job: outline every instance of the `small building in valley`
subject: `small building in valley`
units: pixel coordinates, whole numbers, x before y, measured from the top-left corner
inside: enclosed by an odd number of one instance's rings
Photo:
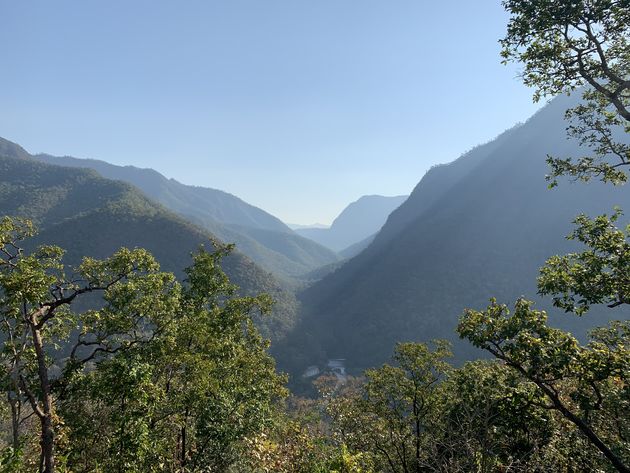
[[[346,376],[345,359],[329,359],[327,365],[328,369],[332,372],[337,375],[344,376]]]
[[[316,376],[320,374],[320,370],[316,365],[312,365],[312,366],[307,367],[303,374],[303,377],[308,378]]]

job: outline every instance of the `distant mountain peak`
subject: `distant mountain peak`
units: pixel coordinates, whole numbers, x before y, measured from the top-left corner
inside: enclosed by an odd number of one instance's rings
[[[238,249],[263,268],[286,279],[298,278],[318,267],[337,261],[338,257],[333,251],[298,235],[276,217],[260,209],[225,191],[200,186],[186,185],[172,178],[167,178],[154,169],[115,165],[103,161],[91,159],[80,159],[67,156],[59,157],[46,154],[39,154],[33,157],[39,161],[66,167],[90,169],[106,178],[125,182],[138,188],[151,199],[211,232],[224,242],[236,244]]]
[[[605,307],[595,308],[588,318],[565,317],[553,309],[551,300],[538,298],[536,283],[539,269],[549,256],[575,251],[578,246],[563,236],[570,233],[575,215],[582,212],[592,216],[608,212],[615,206],[630,207],[630,187],[610,186],[594,181],[586,185],[563,185],[550,191],[545,180],[547,156],[582,156],[586,149],[566,137],[565,110],[572,105],[564,96],[555,99],[523,124],[510,129],[489,142],[474,148],[450,164],[434,167],[424,175],[408,199],[393,212],[368,248],[326,275],[302,293],[302,325],[293,333],[295,343],[302,347],[308,342],[313,351],[303,361],[307,367],[314,357],[347,358],[349,368],[358,369],[379,365],[388,359],[395,343],[401,341],[427,341],[438,338],[450,339],[459,362],[479,355],[475,348],[458,338],[455,330],[458,318],[466,308],[484,308],[489,298],[496,297],[501,303],[510,303],[520,296],[536,298],[538,308],[549,309],[553,324],[581,336],[594,326],[604,324],[613,314]]]
[[[348,205],[333,222],[330,228],[308,228],[296,229],[297,233],[338,252],[342,251],[354,245],[367,239],[379,231],[388,218],[389,214],[406,200],[408,196],[397,196],[365,195]]]

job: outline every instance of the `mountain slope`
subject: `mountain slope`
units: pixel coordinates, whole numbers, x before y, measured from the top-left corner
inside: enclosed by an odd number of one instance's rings
[[[467,343],[458,340],[454,331],[459,317],[465,307],[483,308],[492,296],[510,304],[521,295],[537,300],[539,307],[549,308],[550,302],[537,297],[535,283],[538,269],[550,255],[577,249],[575,245],[564,238],[572,229],[571,222],[580,211],[592,215],[611,211],[615,204],[630,210],[630,186],[615,188],[595,182],[587,184],[562,183],[559,188],[548,190],[544,177],[547,171],[545,155],[569,156],[584,153],[565,137],[563,115],[569,99],[561,98],[554,101],[523,125],[513,128],[488,144],[478,147],[451,164],[434,168],[425,175],[407,201],[390,216],[386,224],[366,250],[314,285],[301,296],[305,307],[304,322],[295,332],[295,346],[306,346],[308,351],[300,360],[298,348],[292,358],[309,365],[318,357],[347,358],[350,367],[359,368],[376,365],[386,360],[396,342],[410,340],[451,339],[459,360],[478,355]],[[627,309],[602,309],[580,319],[553,312],[551,322],[583,335],[585,329],[610,317],[628,317]]]
[[[138,188],[150,198],[212,232],[223,241],[235,243],[240,250],[264,268],[280,276],[287,278],[295,278],[318,267],[332,263],[338,259],[333,252],[297,235],[280,220],[264,211],[245,202],[237,197],[223,191],[202,187],[185,185],[173,179],[168,179],[152,169],[142,169],[131,166],[118,166],[96,160],[67,157],[58,157],[40,153],[33,158],[46,163],[77,168],[93,169],[103,177],[126,182]]]
[[[182,276],[182,270],[190,264],[190,253],[203,244],[209,245],[210,234],[184,220],[151,201],[130,185],[102,178],[94,170],[74,169],[46,164],[27,158],[17,158],[0,155],[0,215],[24,216],[32,219],[41,230],[35,242],[59,245],[66,249],[68,261],[75,264],[84,256],[106,257],[121,246],[148,248],[165,269]],[[265,335],[279,340],[292,326],[295,319],[296,302],[293,295],[282,287],[272,276],[259,268],[242,254],[235,252],[224,260],[224,268],[234,282],[240,286],[243,294],[267,292],[279,301],[272,317],[256,321]]]
[[[346,259],[352,258],[360,253],[368,247],[374,240],[377,234],[373,234],[366,238],[340,251],[339,254],[342,257]]]
[[[296,233],[319,243],[335,251],[339,252],[368,238],[380,230],[390,213],[406,200],[407,196],[400,196],[388,197],[376,195],[364,196],[347,206],[334,221],[330,228],[309,228],[295,229]]]
[[[0,156],[3,156],[15,158],[27,158],[31,155],[23,148],[15,143],[7,140],[0,137]]]
[[[103,161],[91,159],[80,159],[67,156],[59,157],[46,154],[38,154],[33,157],[46,163],[69,167],[94,169],[99,175],[108,179],[118,180],[132,184],[144,192],[147,196],[168,208],[183,215],[196,215],[200,218],[207,218],[225,224],[232,224],[285,232],[290,232],[289,228],[277,218],[260,209],[245,202],[233,195],[219,190],[195,186],[184,185],[173,179],[169,179],[152,169],[143,169],[132,166],[116,166]]]

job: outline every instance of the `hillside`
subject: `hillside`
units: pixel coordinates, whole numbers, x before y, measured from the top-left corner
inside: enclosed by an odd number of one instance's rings
[[[27,157],[17,158],[0,154],[0,215],[24,216],[32,219],[41,231],[35,242],[60,245],[67,250],[68,261],[75,264],[83,256],[106,257],[121,246],[146,248],[154,254],[165,270],[181,275],[184,268],[190,264],[190,253],[204,243],[208,247],[213,236],[151,201],[130,185],[102,178],[94,170],[74,169],[41,163]],[[243,294],[270,293],[278,302],[273,315],[257,321],[264,334],[276,340],[282,338],[294,323],[296,302],[292,293],[286,290],[269,274],[258,267],[244,255],[236,252],[224,260],[224,268],[233,281],[240,286]]]
[[[153,169],[142,169],[131,166],[117,166],[99,160],[52,156],[45,154],[32,156],[41,162],[69,167],[92,169],[104,178],[119,180],[135,186],[150,198],[191,221],[205,228],[224,241],[236,244],[239,250],[265,269],[281,277],[288,279],[296,278],[318,267],[337,261],[337,257],[333,252],[310,240],[299,236],[277,218],[229,193],[214,189],[183,184],[173,179],[168,179]]]
[[[550,302],[537,297],[535,283],[539,268],[549,256],[577,248],[563,237],[573,229],[571,222],[580,211],[592,215],[611,211],[614,204],[630,210],[630,186],[615,188],[595,182],[584,184],[564,183],[550,191],[544,178],[547,171],[545,155],[568,156],[581,154],[575,144],[565,138],[563,114],[568,105],[568,98],[555,100],[525,123],[506,132],[491,142],[476,148],[450,164],[433,168],[424,176],[407,201],[395,211],[368,248],[304,292],[302,299],[305,306],[304,322],[294,334],[294,371],[324,358],[346,358],[351,369],[377,365],[386,360],[396,342],[409,340],[422,341],[445,337],[455,342],[455,351],[459,360],[478,355],[467,343],[458,340],[454,331],[458,318],[466,307],[483,308],[494,295],[500,301],[510,303],[522,295],[537,301],[538,307],[549,308]],[[551,322],[581,335],[589,327],[609,317],[624,318],[623,309],[603,309],[581,319],[552,312]]]
[[[31,155],[23,148],[15,143],[7,140],[0,137],[0,156],[3,156],[15,158],[27,158]]]
[[[376,234],[374,234],[346,248],[339,253],[342,258],[346,259],[351,258],[359,254],[364,250],[375,240]]]
[[[360,243],[379,231],[387,219],[390,213],[406,200],[408,196],[399,196],[389,197],[376,195],[364,196],[347,206],[333,222],[330,228],[307,228],[295,229],[296,233],[319,243],[337,252],[341,252],[356,244]]]

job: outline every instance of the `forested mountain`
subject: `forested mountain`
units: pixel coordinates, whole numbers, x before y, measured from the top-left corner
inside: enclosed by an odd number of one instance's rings
[[[344,259],[351,258],[357,255],[367,248],[374,240],[377,234],[374,234],[346,248],[339,253]]]
[[[346,358],[350,367],[360,368],[377,365],[386,360],[396,342],[448,338],[456,343],[455,350],[460,360],[478,354],[466,343],[458,341],[455,332],[456,323],[465,307],[485,307],[492,296],[509,304],[522,295],[537,300],[538,307],[549,308],[550,302],[536,297],[536,279],[539,268],[550,255],[565,253],[578,246],[564,238],[573,228],[572,221],[578,212],[589,214],[612,213],[613,206],[630,207],[630,188],[606,186],[598,182],[561,184],[558,188],[548,189],[544,176],[548,171],[545,160],[548,153],[560,157],[584,155],[584,150],[566,138],[564,112],[574,102],[563,96],[554,100],[525,123],[505,132],[496,139],[467,153],[452,163],[431,169],[422,179],[406,202],[394,211],[371,245],[360,254],[304,292],[302,298],[305,308],[304,323],[295,333],[295,363],[312,364],[319,359]],[[625,318],[621,308],[595,311],[589,318],[581,319],[553,311],[550,322],[581,334],[607,317]]]
[[[295,230],[298,234],[311,239],[335,251],[340,252],[367,239],[380,230],[390,213],[406,200],[408,196],[396,196],[390,197],[375,195],[368,195],[361,198],[347,206],[333,222],[330,228],[304,228]]]
[[[0,137],[0,156],[6,156],[16,158],[26,158],[30,156],[29,153],[20,146],[12,142],[7,140]]]
[[[40,230],[35,242],[58,245],[67,250],[68,261],[75,264],[85,255],[104,259],[122,246],[145,248],[154,254],[164,269],[182,276],[182,270],[191,264],[190,254],[202,244],[210,246],[209,238],[217,238],[150,200],[133,187],[122,182],[102,178],[94,171],[86,169],[75,169],[37,162],[28,156],[12,157],[0,152],[0,214],[32,218]],[[224,260],[224,268],[233,281],[240,286],[243,294],[268,293],[278,301],[273,316],[257,320],[263,333],[275,339],[281,338],[294,323],[296,301],[292,293],[281,286],[272,275],[262,270],[247,257],[236,251]],[[3,145],[2,150],[8,150],[10,146]]]
[[[145,169],[132,166],[121,166],[113,165],[103,161],[91,159],[80,159],[67,156],[62,157],[45,154],[36,154],[33,158],[49,163],[68,167],[87,168],[97,171],[102,177],[127,182],[141,189],[146,195],[173,210],[185,215],[198,215],[225,224],[232,224],[277,231],[290,232],[289,228],[277,218],[229,193],[214,189],[202,187],[185,185],[173,179],[169,179],[152,169]]]
[[[240,250],[265,269],[287,279],[298,277],[316,268],[336,261],[337,257],[333,252],[310,240],[299,236],[277,218],[229,193],[214,189],[183,184],[173,179],[168,179],[153,169],[142,169],[131,166],[117,166],[99,160],[58,157],[45,154],[39,154],[32,157],[43,162],[70,167],[93,169],[103,177],[122,181],[134,185],[150,198],[208,230],[225,242],[235,243]]]

